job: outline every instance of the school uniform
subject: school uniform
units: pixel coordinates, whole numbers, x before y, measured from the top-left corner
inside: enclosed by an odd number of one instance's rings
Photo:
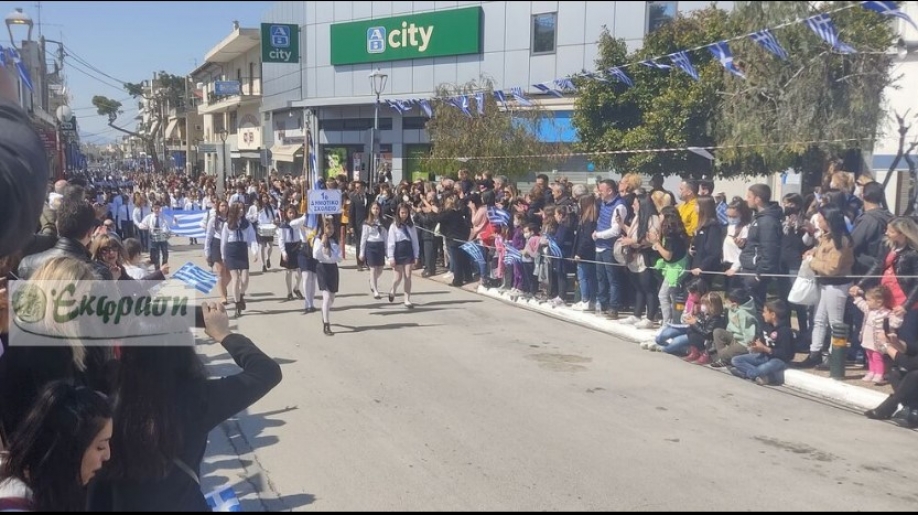
[[[292,228],[296,229],[300,239],[300,243],[299,250],[296,256],[296,261],[300,270],[304,272],[310,272],[315,273],[317,270],[317,262],[313,256],[313,250],[312,245],[313,241],[313,237],[308,237],[304,231],[311,231],[314,235],[314,230],[306,227],[308,215],[304,215],[294,220],[291,220],[289,223]]]
[[[339,246],[334,240],[329,243],[330,248],[328,253],[319,238],[314,241],[313,258],[317,261],[316,275],[320,292],[325,291],[332,293],[337,293],[339,288],[339,276],[338,263],[342,260]]]
[[[361,233],[361,240],[360,244],[361,253],[360,257],[365,264],[370,267],[383,267],[385,264],[387,249],[388,236],[386,228],[377,222],[373,227],[364,223]]]
[[[289,221],[282,224],[279,228],[279,246],[284,249],[284,254],[287,258],[282,260],[281,266],[288,270],[296,270],[300,267],[298,258],[302,242],[300,237],[301,231],[297,228],[292,227]]]
[[[216,215],[209,215],[209,219],[205,231],[205,257],[209,266],[213,267],[214,263],[223,263],[222,252],[222,231],[226,221],[222,216]]]
[[[258,245],[254,229],[250,223],[246,220],[242,220],[237,229],[230,229],[229,224],[224,224],[221,234],[221,252],[225,268],[229,270],[249,270],[249,259],[247,251],[250,249],[253,255],[257,255],[258,251]]]
[[[276,218],[276,210],[271,206],[267,206],[260,210],[257,210],[254,205],[252,209],[256,209],[254,219],[249,219],[255,224],[255,228],[257,235],[258,244],[271,244],[274,239],[274,235],[266,236],[257,233],[259,227],[275,224]]]
[[[405,224],[399,226],[394,222],[390,227],[388,233],[387,256],[389,260],[394,260],[397,266],[409,265],[417,261],[419,256],[419,245],[417,237],[417,232],[413,225]]]
[[[150,256],[151,260],[157,268],[163,263],[168,263],[169,251],[168,239],[171,234],[171,230],[169,229],[168,222],[163,214],[152,213],[142,220],[139,229],[148,231],[150,242]]]

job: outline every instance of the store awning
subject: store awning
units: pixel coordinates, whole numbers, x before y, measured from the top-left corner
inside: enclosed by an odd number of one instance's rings
[[[176,118],[168,122],[165,132],[165,139],[173,139],[174,134],[173,134],[176,129],[178,125],[179,119]]]
[[[303,151],[303,144],[288,145],[276,144],[271,148],[272,159],[276,161],[289,162],[294,162],[296,155],[302,155]]]

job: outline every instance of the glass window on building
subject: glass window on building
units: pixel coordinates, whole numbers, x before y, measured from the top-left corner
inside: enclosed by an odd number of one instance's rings
[[[646,34],[654,32],[667,23],[675,19],[677,12],[677,1],[646,1]]]
[[[419,180],[426,181],[431,180],[424,158],[429,156],[431,151],[431,145],[427,144],[416,144],[412,145],[405,145],[405,154],[403,162],[403,177],[413,181]]]
[[[532,16],[532,54],[549,54],[555,52],[556,43],[557,13],[545,13]]]
[[[228,129],[230,134],[237,134],[238,124],[238,111],[232,111],[229,115],[229,125]]]

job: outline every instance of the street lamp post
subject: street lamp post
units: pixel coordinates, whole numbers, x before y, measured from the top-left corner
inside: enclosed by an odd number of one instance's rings
[[[219,195],[225,194],[226,171],[227,173],[226,162],[226,141],[228,136],[228,132],[226,128],[221,128],[217,133],[222,142],[221,158],[222,164],[220,171],[219,178],[217,182],[217,191]]]
[[[378,68],[369,75],[370,86],[376,97],[374,113],[374,125],[371,142],[371,156],[367,176],[367,183],[372,185],[372,178],[371,174],[377,171],[379,158],[378,153],[378,131],[379,115],[380,97],[386,86],[388,75],[381,72]]]
[[[66,170],[65,154],[63,146],[63,142],[64,138],[62,138],[64,124],[71,123],[74,117],[72,109],[66,105],[62,105],[56,109],[55,115],[58,122],[56,133],[57,159],[58,164],[56,172],[56,176],[58,180],[65,178]]]
[[[16,8],[15,10],[6,16],[5,21],[12,46],[17,49],[21,49],[21,45],[16,42],[13,32],[13,26],[25,26],[28,28],[27,37],[23,40],[27,41],[31,41],[33,22],[31,18],[28,14],[24,13],[22,8]]]

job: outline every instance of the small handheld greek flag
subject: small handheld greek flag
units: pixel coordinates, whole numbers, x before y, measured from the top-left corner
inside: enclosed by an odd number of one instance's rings
[[[213,512],[242,512],[240,502],[231,486],[225,486],[216,489],[205,496],[207,502]]]
[[[474,242],[467,242],[460,247],[460,248],[468,254],[472,258],[474,262],[480,266],[485,263],[485,259],[480,247]]]
[[[210,293],[217,283],[217,277],[208,271],[190,262],[188,262],[178,269],[173,275],[174,278],[193,287],[197,290],[205,294]]]
[[[504,262],[507,265],[513,265],[522,261],[522,255],[519,249],[508,245],[506,248],[506,252]]]
[[[487,209],[487,216],[489,221],[492,225],[499,226],[508,226],[511,218],[509,213],[506,211],[493,206]]]
[[[548,245],[547,250],[550,257],[557,258],[561,258],[563,255],[562,250],[552,236],[546,237]]]

